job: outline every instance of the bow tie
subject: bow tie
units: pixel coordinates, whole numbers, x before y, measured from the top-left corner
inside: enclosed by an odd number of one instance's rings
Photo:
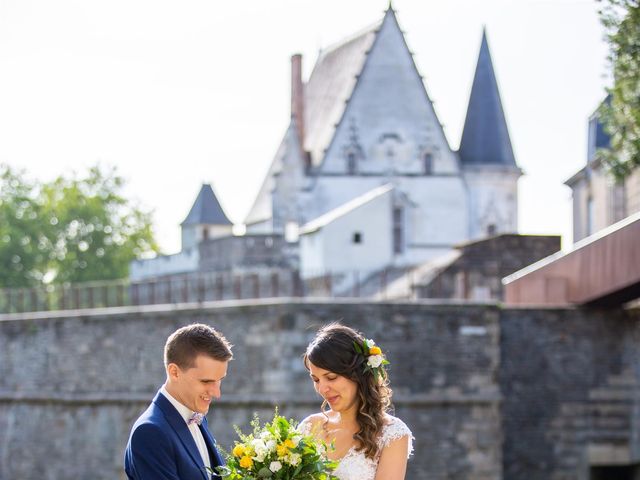
[[[188,421],[188,425],[196,424],[200,426],[205,416],[204,414],[200,413],[193,413],[189,420]]]

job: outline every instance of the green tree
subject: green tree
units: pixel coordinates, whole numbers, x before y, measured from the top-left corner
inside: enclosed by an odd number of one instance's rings
[[[17,173],[6,167],[2,168],[0,216],[0,258],[10,267],[7,272],[0,272],[0,286],[25,286],[53,282],[58,283],[127,278],[130,261],[158,249],[152,231],[151,214],[132,204],[122,193],[125,181],[112,169],[104,169],[97,166],[91,168],[86,176],[62,176],[49,183],[30,183],[22,179],[23,173]]]
[[[613,71],[614,85],[608,90],[611,102],[603,102],[599,112],[607,132],[611,135],[610,149],[599,151],[599,155],[617,179],[622,179],[640,165],[640,0],[605,0],[605,5],[600,12],[602,22],[606,29],[610,48],[609,60]]]
[[[21,287],[36,284],[42,280],[48,259],[46,229],[40,227],[41,208],[36,200],[37,192],[36,185],[21,179],[21,175],[5,166],[0,166],[0,257],[1,261],[0,276],[0,286],[10,286]]]

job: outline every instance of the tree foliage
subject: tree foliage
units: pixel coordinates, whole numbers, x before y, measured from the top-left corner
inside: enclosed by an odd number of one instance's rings
[[[122,193],[124,181],[114,170],[93,166],[85,176],[61,176],[48,184],[26,180],[23,172],[17,172],[6,166],[0,166],[0,255],[4,268],[0,269],[0,286],[34,286],[50,282],[60,283],[123,278],[127,276],[130,261],[157,249],[152,230],[151,214],[132,204]]]
[[[48,255],[44,247],[47,239],[39,225],[38,219],[42,216],[40,206],[34,197],[35,185],[26,181],[22,181],[17,174],[6,167],[1,167],[0,172],[0,259],[2,259],[2,268],[0,268],[0,286],[26,286],[37,282],[42,279],[44,273],[41,268],[48,263]]]
[[[616,178],[622,179],[640,165],[640,0],[604,0],[604,6],[600,12],[602,22],[606,29],[610,48],[609,60],[613,71],[613,86],[609,89],[610,101],[602,104],[599,113],[607,131],[611,137],[610,148],[599,152],[600,157],[610,169]]]

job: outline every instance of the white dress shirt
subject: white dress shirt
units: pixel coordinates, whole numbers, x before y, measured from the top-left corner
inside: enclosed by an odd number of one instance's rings
[[[188,423],[194,412],[190,409],[182,404],[172,396],[169,394],[164,385],[161,388],[161,392],[170,402],[176,409],[182,417],[187,425],[190,432],[194,440],[205,466],[209,468],[211,467],[210,459],[207,447],[202,433],[197,423],[193,423],[190,425]]]

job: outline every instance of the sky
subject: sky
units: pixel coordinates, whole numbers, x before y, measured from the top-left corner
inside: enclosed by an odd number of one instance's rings
[[[211,183],[224,210],[234,223],[241,224],[252,203],[290,120],[290,56],[301,52],[306,80],[320,50],[382,19],[389,0],[180,0],[0,0],[0,162],[24,170],[27,177],[46,181],[73,171],[82,174],[92,165],[114,166],[127,181],[125,194],[144,209],[153,210],[156,235],[164,254],[180,251],[180,222],[185,218],[203,182]],[[393,0],[393,6],[452,149],[458,149],[482,33],[485,26],[516,160],[525,173],[519,183],[519,233],[563,235],[564,249],[571,243],[571,190],[562,183],[586,163],[587,122],[610,84],[607,50],[595,0]]]

